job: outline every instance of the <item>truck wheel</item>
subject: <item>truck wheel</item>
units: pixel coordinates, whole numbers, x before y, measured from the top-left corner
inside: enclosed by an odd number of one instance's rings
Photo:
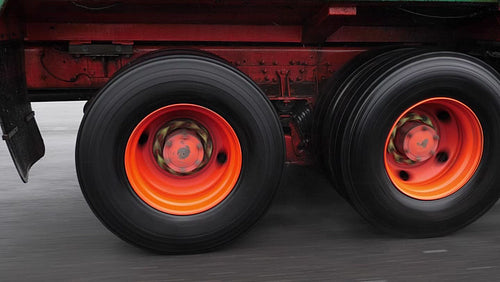
[[[266,211],[278,186],[284,162],[285,151],[282,129],[278,118],[268,99],[253,82],[237,70],[218,60],[191,52],[183,54],[157,54],[120,72],[98,95],[85,115],[78,136],[76,154],[77,172],[83,194],[95,214],[110,230],[123,239],[136,245],[164,253],[187,253],[207,251],[230,241],[251,227]]]
[[[443,235],[457,230],[471,223],[489,209],[498,200],[500,183],[497,170],[500,166],[500,130],[500,82],[498,73],[481,61],[466,55],[450,52],[397,52],[389,56],[380,55],[375,61],[375,66],[364,66],[357,70],[359,83],[352,83],[343,90],[351,99],[344,104],[345,110],[336,121],[342,125],[340,130],[329,132],[337,135],[338,146],[330,146],[334,156],[339,157],[337,165],[351,203],[369,222],[384,230],[395,234],[412,237],[426,237]]]

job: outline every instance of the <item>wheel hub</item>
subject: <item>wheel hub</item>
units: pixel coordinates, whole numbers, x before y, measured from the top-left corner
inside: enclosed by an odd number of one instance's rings
[[[481,160],[483,148],[483,135],[481,125],[477,117],[471,109],[460,101],[446,97],[436,97],[421,101],[406,110],[395,122],[387,138],[384,159],[386,171],[393,184],[403,193],[418,200],[434,200],[446,197],[454,193],[463,187],[476,171]]]
[[[178,173],[190,173],[198,169],[202,163],[204,156],[204,149],[201,141],[193,130],[180,129],[167,136],[163,152],[163,156],[166,164],[174,171]]]
[[[439,137],[435,129],[428,125],[420,122],[412,121],[413,122],[408,122],[397,131],[396,136],[396,149],[404,155],[408,159],[415,162],[422,162],[428,160],[435,154],[438,147]]]
[[[414,164],[426,161],[434,156],[438,147],[440,138],[431,121],[427,116],[414,113],[409,113],[408,115],[400,119],[390,135],[389,143],[387,149],[389,153],[393,155],[395,161],[399,163]]]
[[[207,163],[211,156],[213,151],[211,138],[208,132],[202,125],[190,120],[175,120],[170,122],[157,132],[155,142],[153,146],[153,154],[159,166],[170,173],[177,175],[185,175],[192,174],[202,169]]]

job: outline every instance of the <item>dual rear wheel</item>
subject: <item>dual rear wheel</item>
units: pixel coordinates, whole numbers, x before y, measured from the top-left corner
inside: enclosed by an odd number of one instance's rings
[[[499,196],[500,178],[496,177],[500,162],[500,147],[497,143],[500,137],[500,81],[497,72],[481,61],[466,55],[452,52],[434,52],[405,48],[374,54],[368,59],[354,61],[348,68],[355,69],[329,86],[322,95],[323,102],[318,107],[316,120],[322,119],[316,131],[316,144],[323,150],[322,159],[336,187],[358,211],[363,217],[376,226],[393,234],[414,237],[438,236],[452,232],[474,221],[494,204]]]

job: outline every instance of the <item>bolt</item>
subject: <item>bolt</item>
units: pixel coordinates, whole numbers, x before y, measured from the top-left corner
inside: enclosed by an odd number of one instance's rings
[[[435,140],[439,140],[439,136],[438,135],[434,135],[433,138]]]
[[[304,73],[305,71],[305,69],[300,69],[299,71],[300,73]]]
[[[292,60],[291,59],[289,63],[291,64],[289,65],[294,65],[294,61]]]
[[[277,61],[273,61],[273,65],[278,65],[278,62]]]
[[[196,146],[198,150],[201,150],[202,148],[201,144],[197,144],[197,146]]]
[[[427,127],[426,126],[422,126],[421,129],[421,131],[426,131],[427,129]]]
[[[301,77],[296,77],[298,78],[295,80],[300,81],[303,79]]]
[[[262,71],[265,75],[268,71],[267,69],[263,69]]]
[[[264,65],[265,63],[265,61],[263,59],[259,61],[260,66],[261,65]]]
[[[269,81],[270,79],[270,77],[266,75],[265,78],[266,81]]]
[[[166,143],[166,147],[170,148],[172,145],[172,141],[167,141]]]

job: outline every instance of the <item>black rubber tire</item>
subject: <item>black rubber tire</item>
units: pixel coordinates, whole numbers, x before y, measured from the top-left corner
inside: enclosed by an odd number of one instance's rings
[[[332,148],[339,138],[339,131],[343,129],[343,124],[339,122],[343,114],[352,111],[345,106],[353,97],[346,94],[346,89],[360,83],[359,70],[366,68],[373,70],[377,67],[379,62],[384,59],[393,57],[397,55],[414,51],[414,48],[404,48],[392,46],[377,48],[365,52],[355,57],[333,75],[321,91],[315,104],[312,133],[313,131],[313,148],[316,159],[326,171],[336,191],[345,199],[349,200],[342,177],[340,177],[338,162],[339,156],[332,152]]]
[[[500,196],[500,179],[497,175],[497,171],[500,167],[500,147],[497,140],[500,140],[500,79],[497,72],[482,61],[466,55],[452,52],[406,51],[395,51],[378,56],[372,65],[366,65],[357,70],[359,83],[344,88],[345,96],[350,98],[338,109],[346,109],[341,112],[334,113],[334,118],[341,126],[331,129],[329,138],[336,141],[330,144],[331,158],[337,160],[335,174],[341,177],[351,203],[361,215],[374,225],[387,232],[406,237],[430,237],[444,235],[457,230],[473,222],[491,207]],[[484,137],[484,149],[482,158],[478,168],[472,177],[461,189],[447,197],[436,200],[423,201],[405,195],[396,188],[388,177],[384,164],[384,150],[386,139],[392,126],[400,114],[410,107],[421,101],[433,97],[449,97],[462,102],[474,112],[482,125]]]
[[[76,165],[81,189],[92,210],[108,229],[127,242],[162,253],[193,253],[211,250],[234,239],[247,230],[261,217],[268,208],[281,178],[285,156],[285,147],[281,124],[270,102],[257,85],[236,69],[217,59],[189,52],[185,53],[158,53],[130,66],[122,71],[105,86],[92,103],[84,117],[79,131],[76,152]],[[218,205],[204,212],[193,215],[181,216],[164,213],[149,206],[138,197],[129,184],[124,167],[124,152],[129,137],[134,128],[146,116],[158,108],[177,103],[188,103],[200,105],[213,110],[227,120],[238,136],[242,151],[243,163],[238,181],[230,194]]]

